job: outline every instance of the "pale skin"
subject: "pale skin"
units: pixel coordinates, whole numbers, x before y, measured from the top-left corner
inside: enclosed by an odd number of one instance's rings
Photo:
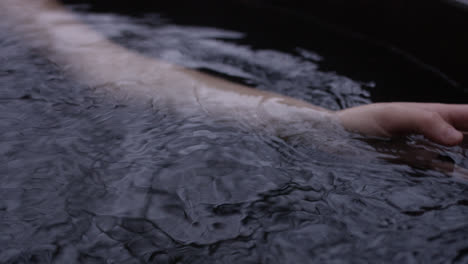
[[[180,67],[135,53],[107,40],[101,35],[82,23],[70,12],[61,7],[57,2],[50,0],[0,0],[0,14],[1,20],[15,25],[17,33],[24,35],[24,39],[43,49],[45,55],[60,65],[75,79],[94,87],[99,87],[126,97],[157,100],[158,104],[173,110],[183,115],[199,112],[204,114],[220,116],[247,123],[252,126],[279,134],[284,133],[294,123],[335,122],[348,131],[374,136],[389,137],[413,134],[420,134],[437,143],[448,146],[453,146],[461,143],[463,139],[463,131],[468,131],[468,105],[452,105],[433,103],[375,103],[334,112],[315,106],[303,101],[272,93],[257,90],[191,70]]]
[[[359,132],[363,134],[388,137],[412,134],[421,134],[433,141],[442,145],[451,146],[460,144],[463,140],[464,135],[463,132],[468,130],[468,105],[461,105],[430,103],[377,103],[343,110],[336,113],[340,118],[341,123],[349,130]]]

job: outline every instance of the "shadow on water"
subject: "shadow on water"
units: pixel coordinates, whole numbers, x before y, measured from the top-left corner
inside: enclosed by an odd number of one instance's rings
[[[468,215],[467,182],[462,168],[466,168],[466,146],[443,148],[416,137],[392,140],[353,137],[332,139],[318,134],[312,142],[288,140],[246,130],[239,125],[220,119],[206,120],[196,115],[182,120],[149,103],[134,105],[100,96],[94,90],[66,78],[59,67],[2,29],[0,37],[0,263],[229,263],[388,262],[467,262]],[[190,67],[204,70],[254,86],[300,98],[332,110],[372,102],[372,82],[379,86],[379,79],[354,79],[327,69],[327,55],[308,49],[249,45],[250,37],[244,32],[208,27],[173,24],[168,17],[150,13],[137,17],[123,15],[82,12],[80,17],[108,37],[129,48]]]

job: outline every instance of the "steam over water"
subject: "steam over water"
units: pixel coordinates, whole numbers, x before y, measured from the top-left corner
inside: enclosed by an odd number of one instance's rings
[[[0,263],[378,263],[468,263],[468,181],[463,173],[453,172],[451,166],[468,167],[466,147],[443,148],[418,137],[393,140],[370,139],[352,135],[327,141],[304,142],[279,138],[259,131],[253,132],[220,117],[208,119],[196,115],[183,119],[145,101],[138,105],[122,102],[64,76],[61,65],[56,65],[0,25]],[[370,92],[363,88],[372,85],[320,70],[320,62],[328,60],[311,50],[298,48],[289,52],[254,48],[240,42],[246,34],[213,28],[178,26],[156,14],[138,18],[109,14],[81,13],[81,18],[114,41],[144,54],[217,74],[252,86],[302,99],[323,107],[335,110],[370,102]]]

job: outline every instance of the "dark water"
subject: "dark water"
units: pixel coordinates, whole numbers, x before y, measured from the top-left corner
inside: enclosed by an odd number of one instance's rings
[[[416,137],[388,141],[354,136],[319,145],[287,141],[273,136],[244,130],[239,125],[218,120],[207,120],[195,115],[184,120],[154,106],[125,104],[95,93],[93,89],[65,77],[60,68],[2,27],[0,35],[0,263],[382,263],[468,263],[468,180],[452,166],[467,167],[466,147],[443,148]],[[255,48],[239,43],[244,37],[242,33],[210,28],[178,26],[156,14],[135,18],[115,15],[82,13],[82,18],[115,41],[146,54],[225,76],[256,87],[296,97],[333,110],[370,102],[370,92],[364,88],[374,85],[319,70],[320,64],[328,59],[307,49],[298,48],[288,52]],[[328,152],[322,146],[330,144]]]

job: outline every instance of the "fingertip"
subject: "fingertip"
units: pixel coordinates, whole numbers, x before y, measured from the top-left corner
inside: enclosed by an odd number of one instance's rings
[[[420,125],[422,133],[425,136],[436,143],[447,146],[454,146],[460,144],[463,140],[463,134],[454,127],[440,116],[439,114],[433,112],[425,115],[427,116]]]
[[[460,144],[463,140],[463,133],[462,133],[454,128],[452,127],[447,127],[444,132],[441,136],[441,143],[448,146],[454,146]]]

